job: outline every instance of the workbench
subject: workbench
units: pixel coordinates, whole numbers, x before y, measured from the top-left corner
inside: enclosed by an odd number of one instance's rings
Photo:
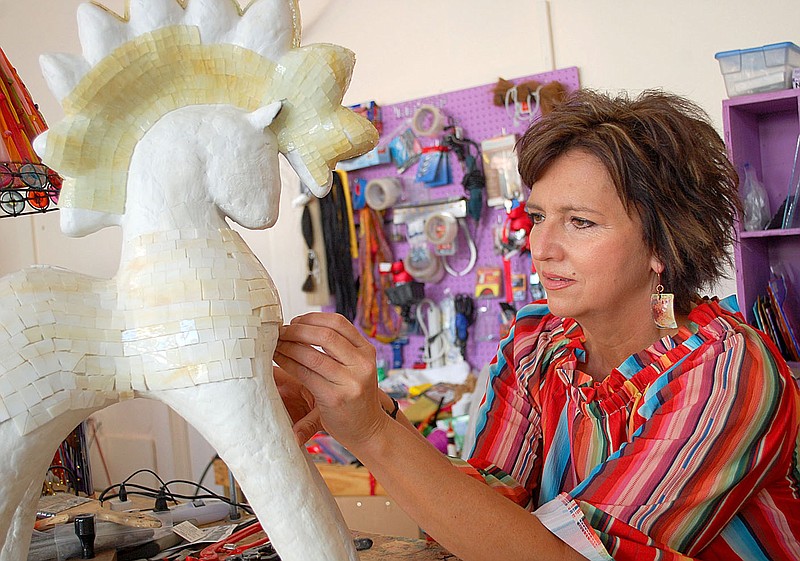
[[[357,532],[353,535],[361,537],[368,537],[374,541],[371,549],[359,552],[361,561],[458,561],[458,558],[452,555],[434,542],[418,539],[399,537],[393,537]]]
[[[374,541],[371,549],[359,552],[360,561],[459,561],[456,557],[449,554],[435,543],[407,538],[398,538],[362,533],[356,533],[360,537],[368,537]],[[116,552],[112,550],[98,553],[94,561],[117,561]]]
[[[435,542],[419,538],[419,530],[413,523],[406,531],[413,536],[390,536],[370,531],[352,530],[353,537],[366,537],[372,540],[373,544],[371,548],[359,552],[360,561],[459,561],[456,557],[450,554]],[[366,519],[377,515],[383,518],[384,525],[393,519],[395,509],[401,513],[388,496],[382,495],[358,497],[341,497],[337,499],[347,499],[360,506],[361,516]],[[97,516],[110,515],[118,517],[131,516],[127,513],[109,511],[107,503],[101,507],[95,500],[75,507],[64,512],[73,514],[92,513]],[[104,544],[101,539],[96,543],[97,561],[116,561],[115,551],[103,548],[126,545],[124,543],[110,542],[106,539]],[[140,521],[128,519],[127,523],[140,527]],[[264,535],[258,532],[250,540]],[[365,470],[358,472],[358,479]],[[347,469],[340,474],[351,472]],[[34,554],[34,558],[42,559],[41,554],[38,558]]]

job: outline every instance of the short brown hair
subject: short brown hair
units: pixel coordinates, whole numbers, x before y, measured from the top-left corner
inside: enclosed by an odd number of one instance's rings
[[[533,124],[517,143],[520,174],[527,185],[535,189],[535,183],[557,158],[574,149],[583,150],[597,157],[607,170],[628,213],[635,209],[642,222],[644,242],[663,263],[662,283],[668,292],[674,292],[677,312],[687,313],[700,290],[722,277],[730,261],[729,246],[735,241],[734,224],[741,211],[736,170],[727,157],[724,143],[701,108],[685,98],[651,89],[632,99],[625,95],[613,97],[589,90],[580,90],[572,94],[549,114]]]

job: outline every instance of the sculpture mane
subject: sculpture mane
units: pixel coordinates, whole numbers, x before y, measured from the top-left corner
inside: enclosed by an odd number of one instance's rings
[[[65,176],[59,205],[119,214],[123,214],[128,167],[135,145],[160,117],[180,107],[203,104],[228,104],[250,111],[280,100],[284,108],[271,126],[277,136],[279,148],[303,182],[318,196],[324,196],[331,186],[331,170],[338,161],[364,153],[377,142],[377,133],[367,120],[340,105],[354,66],[354,53],[337,45],[320,44],[301,47],[297,0],[259,0],[240,11],[233,1],[133,0],[124,19],[93,3],[80,6],[78,20],[84,56],[43,55],[41,62],[48,84],[60,100],[66,116],[36,142],[44,161]]]

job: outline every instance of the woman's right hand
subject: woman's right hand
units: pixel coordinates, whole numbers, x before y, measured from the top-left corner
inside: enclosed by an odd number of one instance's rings
[[[384,429],[391,420],[381,406],[381,393],[377,386],[376,350],[345,317],[337,314],[315,312],[294,318],[289,325],[281,327],[274,360],[286,374],[293,376],[313,397],[313,407],[309,402],[307,415],[313,415],[313,409],[317,411],[322,425],[334,438],[353,452]]]

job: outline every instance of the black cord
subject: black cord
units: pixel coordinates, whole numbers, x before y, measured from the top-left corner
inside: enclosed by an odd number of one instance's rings
[[[59,469],[63,470],[67,475],[70,483],[73,489],[76,496],[80,495],[79,494],[78,485],[78,477],[75,471],[65,466],[56,464],[56,465],[50,465],[47,471],[48,473],[54,470]]]
[[[239,507],[249,514],[253,514],[253,510],[248,504],[236,502],[207,488],[199,482],[180,479],[169,480],[165,482],[156,476],[162,484],[160,488],[154,488],[128,482],[131,477],[143,471],[154,473],[150,470],[140,470],[130,476],[122,483],[112,485],[102,491],[98,498],[100,502],[118,497],[118,494],[108,494],[111,490],[124,485],[127,494],[157,499],[166,495],[170,497],[173,502],[178,503],[178,499],[192,501],[206,499],[217,499],[227,504]],[[195,492],[191,494],[174,493],[169,487],[176,484],[195,486]],[[204,490],[206,494],[197,494],[196,489]]]
[[[128,483],[132,478],[140,473],[147,473],[153,475],[159,482],[162,486],[166,484],[164,481],[157,473],[150,469],[146,468],[141,469],[137,470],[127,477],[122,483]]]
[[[141,468],[143,469],[136,470],[123,481],[121,483],[112,485],[103,490],[97,499],[102,502],[105,498],[105,494],[112,489],[125,485],[126,489],[131,487],[138,488],[144,488],[143,486],[130,483],[129,482],[133,477],[141,473],[147,473],[153,475],[159,482],[162,488],[166,488],[166,484],[162,478],[157,473],[150,469],[146,468]],[[177,503],[173,496],[173,502]]]
[[[218,454],[214,454],[214,455],[205,467],[200,477],[196,483],[195,494],[201,487],[201,485],[211,467],[218,458],[220,458]]]

